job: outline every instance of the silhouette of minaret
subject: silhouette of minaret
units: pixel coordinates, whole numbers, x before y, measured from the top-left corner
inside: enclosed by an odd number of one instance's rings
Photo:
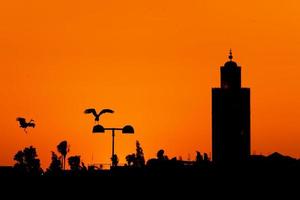
[[[231,50],[230,49],[229,60],[225,65],[221,67],[221,88],[213,88],[212,91],[212,159],[214,163],[229,163],[247,160],[250,156],[250,88],[241,88],[241,68],[232,60],[233,58]]]

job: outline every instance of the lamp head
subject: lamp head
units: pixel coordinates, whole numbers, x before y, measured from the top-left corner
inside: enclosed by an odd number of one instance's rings
[[[134,129],[131,125],[127,125],[123,127],[122,132],[124,134],[134,134]]]
[[[93,128],[93,131],[91,132],[96,133],[104,133],[105,132],[104,127],[98,124],[99,125],[95,125]]]

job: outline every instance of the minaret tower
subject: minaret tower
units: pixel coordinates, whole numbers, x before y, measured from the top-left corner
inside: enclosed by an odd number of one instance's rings
[[[221,88],[213,88],[212,91],[212,159],[214,163],[229,163],[238,162],[246,160],[250,157],[250,88],[241,88],[241,68],[233,60],[232,52],[230,49],[229,60],[221,68]]]

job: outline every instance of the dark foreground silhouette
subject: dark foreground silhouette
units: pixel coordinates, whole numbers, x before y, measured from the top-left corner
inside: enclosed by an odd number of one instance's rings
[[[145,161],[143,149],[138,141],[136,143],[136,152],[126,156],[127,165],[123,166],[116,165],[108,169],[102,169],[95,166],[86,166],[81,160],[79,155],[74,155],[70,156],[66,159],[67,153],[70,152],[70,146],[66,141],[62,141],[57,146],[58,156],[55,152],[51,152],[51,164],[44,172],[41,168],[36,149],[31,146],[17,152],[14,157],[16,163],[14,166],[0,167],[0,186],[1,191],[10,191],[8,189],[27,195],[33,192],[40,191],[48,195],[55,195],[59,192],[63,192],[69,197],[76,197],[78,193],[96,195],[107,193],[114,196],[118,194],[137,197],[137,192],[142,192],[143,194],[152,195],[156,198],[162,194],[166,197],[177,196],[180,194],[186,199],[187,195],[194,197],[194,195],[203,196],[209,195],[212,196],[221,194],[227,197],[238,194],[242,192],[248,195],[257,195],[258,192],[264,192],[268,197],[273,196],[277,196],[278,193],[286,195],[290,194],[294,191],[298,191],[300,176],[300,160],[288,156],[284,156],[276,152],[268,156],[256,155],[252,155],[248,160],[243,162],[215,164],[210,161],[206,153],[202,155],[198,150],[194,161],[185,161],[174,158],[169,159],[164,150],[159,150],[156,157]],[[65,160],[68,161],[69,169],[65,170]]]
[[[158,196],[166,198],[181,197],[185,199],[192,198],[196,195],[202,196],[217,197],[221,194],[223,198],[234,197],[240,197],[240,193],[253,198],[263,195],[270,198],[279,195],[284,195],[285,199],[298,194],[300,175],[300,161],[292,158],[283,156],[277,153],[267,156],[252,156],[249,161],[242,163],[232,163],[224,165],[215,165],[209,161],[182,161],[174,159],[151,159],[143,166],[136,166],[130,165],[113,167],[109,170],[97,169],[91,166],[87,168],[82,164],[80,164],[80,157],[76,156],[71,156],[68,160],[70,165],[72,165],[70,170],[47,171],[41,174],[29,174],[12,167],[0,167],[0,181],[2,190],[6,191],[5,187],[17,191],[25,191],[25,195],[33,191],[39,191],[49,195],[54,195],[58,192],[63,193],[69,197],[76,197],[78,194],[95,196],[100,195],[110,195],[114,196],[118,195],[133,196],[133,198],[144,199],[145,196],[155,198]],[[142,197],[138,196],[142,193]]]
[[[300,178],[300,160],[295,159],[288,156],[284,156],[276,152],[268,156],[256,155],[252,155],[248,161],[235,163],[228,163],[220,165],[213,164],[210,160],[200,159],[198,154],[196,161],[185,161],[174,159],[169,159],[158,151],[158,157],[149,160],[144,165],[144,158],[140,161],[134,158],[130,158],[131,154],[127,156],[128,162],[125,166],[116,166],[109,169],[100,169],[93,166],[86,167],[80,160],[80,156],[69,156],[68,161],[70,168],[68,171],[61,168],[61,163],[56,154],[52,151],[52,162],[48,170],[44,172],[40,169],[39,161],[36,157],[36,153],[34,148],[30,147],[18,152],[15,157],[16,163],[14,167],[8,166],[4,166],[0,167],[0,177],[38,177],[42,178],[53,177],[63,178],[82,177],[89,177],[104,178],[122,178],[126,179],[135,178],[176,178],[199,179],[207,179],[230,178],[249,179],[256,178],[260,179],[281,178]],[[34,157],[30,158],[31,154]]]

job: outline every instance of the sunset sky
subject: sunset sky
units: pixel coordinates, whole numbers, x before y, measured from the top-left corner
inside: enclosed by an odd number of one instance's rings
[[[116,152],[123,164],[126,155],[135,151],[135,141],[139,140],[144,151],[146,159],[154,157],[159,149],[164,149],[169,157],[195,158],[195,150],[211,153],[211,88],[220,86],[220,68],[227,60],[229,49],[233,50],[233,58],[242,68],[242,86],[251,88],[251,153],[266,154],[276,151],[299,158],[300,154],[300,2],[296,0],[273,1],[207,0],[153,0],[149,1],[127,0],[106,0],[64,1],[58,0],[44,1],[36,0],[20,1],[13,0],[0,2],[0,64],[1,68],[0,83],[0,104],[1,138],[0,165],[13,165],[13,155],[19,150],[30,145],[35,146],[44,169],[49,166],[51,155],[60,141],[67,140],[71,145],[69,155],[81,155],[82,160],[87,165],[93,163],[109,163],[111,154],[111,132],[93,135],[91,131],[94,124],[93,116],[83,114],[84,109],[93,107],[99,110],[103,108],[113,109],[116,113],[103,115],[99,122],[106,127],[122,127],[128,123],[135,127],[135,135],[124,135],[120,132],[116,132]],[[36,121],[36,128],[28,128],[28,135],[18,126],[16,119],[19,115]]]

